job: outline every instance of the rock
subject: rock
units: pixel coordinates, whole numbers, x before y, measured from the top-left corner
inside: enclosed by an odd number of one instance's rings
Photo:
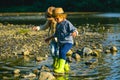
[[[69,50],[66,55],[69,56],[71,56],[73,53],[73,51],[71,50]]]
[[[38,61],[39,62],[44,60],[44,58],[39,56],[40,57],[36,57],[36,61]]]
[[[15,69],[13,73],[15,74],[19,74],[20,72],[20,70],[19,69]]]
[[[112,46],[110,49],[111,52],[117,52],[117,47],[116,46]]]
[[[21,53],[25,56],[28,56],[30,53],[30,51],[28,50],[26,50]]]
[[[87,47],[85,47],[82,49],[83,55],[83,56],[87,56],[91,55],[93,51],[91,51],[93,50]]]
[[[38,69],[34,69],[33,72],[34,74],[38,74],[40,71]]]
[[[27,75],[23,75],[22,77],[27,78],[32,78],[36,77],[36,74],[32,73],[31,73]]]
[[[105,53],[108,53],[106,54],[110,53],[110,50],[105,50]]]
[[[79,54],[75,53],[71,56],[77,61],[80,61],[81,57]]]
[[[48,72],[41,72],[39,78],[39,80],[54,80],[55,78],[52,73]]]
[[[92,56],[101,57],[101,54],[102,50],[100,49],[96,49],[94,50],[93,51]]]
[[[40,71],[45,71],[50,72],[51,71],[47,66],[43,65],[42,67],[41,65]]]
[[[14,77],[19,77],[21,75],[19,74],[14,74]]]
[[[72,61],[72,57],[71,56],[67,56],[67,61],[71,63]]]
[[[78,44],[79,44],[77,40],[74,40],[74,46],[78,46]]]

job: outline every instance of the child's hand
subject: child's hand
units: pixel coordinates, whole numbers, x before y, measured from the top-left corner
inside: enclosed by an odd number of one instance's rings
[[[37,31],[37,27],[35,25],[32,29],[35,31]]]
[[[50,39],[48,38],[46,38],[45,41],[47,43],[49,43]]]
[[[34,26],[32,29],[32,30],[37,31],[39,30],[39,27],[38,26]]]
[[[50,40],[54,38],[54,36],[51,36],[45,39],[46,44],[47,42],[48,44]]]
[[[75,30],[71,35],[71,36],[76,37],[77,36],[77,32]]]

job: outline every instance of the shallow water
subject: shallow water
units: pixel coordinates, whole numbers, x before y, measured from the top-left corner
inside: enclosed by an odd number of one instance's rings
[[[86,59],[82,58],[80,62],[72,61],[74,62],[70,63],[71,67],[71,71],[70,73],[65,75],[65,76],[57,78],[60,80],[119,80],[120,78],[120,68],[119,70],[120,64],[120,51],[119,53],[120,47],[120,15],[118,12],[117,14],[107,13],[103,14],[103,13],[101,14],[91,14],[87,15],[81,14],[83,15],[79,14],[75,15],[76,14],[69,15],[68,18],[74,25],[79,26],[83,24],[98,24],[98,23],[106,25],[109,27],[108,31],[104,32],[104,33],[106,36],[104,42],[103,40],[103,45],[105,46],[109,46],[113,45],[117,46],[118,52],[114,54],[104,54],[103,52],[103,56],[100,58],[93,58],[89,57]],[[4,78],[6,78],[12,80],[23,80],[23,78],[17,76],[12,74],[13,70],[17,68],[18,69],[20,69],[21,73],[24,74],[28,74],[33,70],[37,68],[39,68],[43,65],[48,65],[49,67],[52,63],[52,61],[51,57],[48,57],[48,59],[44,61],[40,62],[36,62],[34,58],[35,57],[30,57],[28,56],[24,57],[22,56],[18,56],[20,57],[16,57],[3,60],[0,60],[0,80],[1,80]],[[28,17],[28,16],[23,18],[23,16],[17,17],[18,18],[17,20],[14,16],[10,17],[9,16],[7,17],[0,17],[0,19],[4,19],[0,21],[3,22],[9,22],[15,24],[13,23],[26,24],[33,24],[38,25],[39,23],[43,23],[45,20],[41,17],[36,18],[36,16],[34,16]],[[96,61],[96,63],[92,65],[85,65],[85,63],[87,60],[91,60],[91,59]],[[16,21],[12,20],[14,17]],[[30,20],[31,18],[32,20],[32,21]],[[38,21],[41,20],[41,22]],[[37,80],[37,79],[38,78],[34,79]],[[27,22],[22,22],[25,21]],[[27,78],[26,80],[28,80]]]

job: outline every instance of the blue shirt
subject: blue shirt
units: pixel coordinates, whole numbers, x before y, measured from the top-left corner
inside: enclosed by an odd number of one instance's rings
[[[73,45],[73,37],[71,36],[71,32],[72,33],[77,30],[71,23],[71,22],[65,19],[65,20],[60,23],[57,23],[55,35],[54,33],[55,38],[56,36],[58,40],[58,43],[62,44],[65,43],[72,43]]]

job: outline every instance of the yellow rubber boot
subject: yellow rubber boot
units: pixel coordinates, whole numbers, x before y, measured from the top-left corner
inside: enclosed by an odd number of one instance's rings
[[[64,73],[64,71],[65,61],[67,60],[61,59],[59,61],[59,67],[56,69],[54,69],[54,72],[59,73]]]
[[[65,63],[64,69],[67,74],[70,70],[70,65],[67,63],[69,62]]]
[[[53,68],[54,67],[56,70],[59,66],[59,58],[56,58],[55,61]]]
[[[56,66],[58,62],[58,58],[56,57],[53,58],[53,62],[52,66],[55,67]]]

